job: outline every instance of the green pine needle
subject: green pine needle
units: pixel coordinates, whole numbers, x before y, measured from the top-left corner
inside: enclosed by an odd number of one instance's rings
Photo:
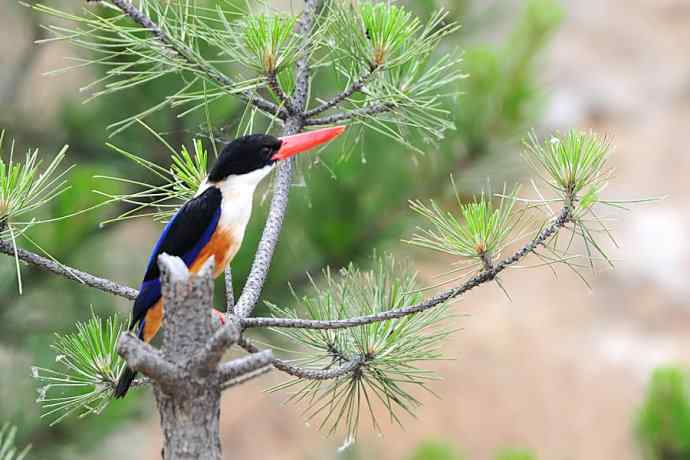
[[[4,423],[0,428],[0,460],[23,460],[32,446],[26,446],[23,450],[19,451],[15,445],[15,440],[17,431],[16,427],[9,425],[9,423]]]
[[[381,431],[375,413],[375,405],[384,406],[392,422],[401,423],[400,412],[411,414],[421,404],[410,392],[414,389],[430,390],[427,383],[437,378],[434,372],[422,367],[424,363],[442,358],[439,344],[452,332],[438,324],[448,318],[447,305],[442,305],[423,313],[398,319],[370,324],[349,329],[321,330],[282,329],[275,331],[286,337],[289,344],[301,344],[303,349],[291,351],[301,357],[293,361],[299,365],[315,369],[328,369],[358,357],[364,360],[364,366],[359,370],[333,380],[321,381],[294,379],[271,390],[290,389],[292,393],[287,401],[303,403],[307,419],[320,418],[319,426],[331,435],[343,426],[349,436],[356,436],[363,408],[369,413],[374,429]],[[416,290],[416,274],[390,256],[375,259],[373,269],[364,272],[351,265],[334,276],[329,270],[324,271],[323,287],[318,286],[312,279],[313,291],[311,295],[295,299],[303,305],[308,319],[345,319],[355,316],[373,314],[410,305],[421,300],[421,296]],[[297,316],[293,309],[269,305],[276,316],[293,318]]]
[[[608,206],[621,207],[623,202],[604,201],[601,196],[614,172],[608,163],[608,157],[611,147],[609,140],[593,133],[570,130],[565,136],[556,133],[549,138],[541,141],[532,132],[525,144],[527,150],[525,159],[554,193],[557,198],[547,200],[535,184],[533,186],[540,199],[532,201],[552,215],[551,203],[560,202],[565,206],[571,206],[571,236],[564,241],[556,235],[545,249],[549,252],[544,256],[549,260],[562,260],[583,279],[579,269],[588,267],[594,270],[597,262],[602,261],[613,268],[613,262],[600,240],[602,235],[608,238],[613,245],[617,244],[605,220],[600,217],[596,208],[601,204]],[[582,243],[584,254],[576,254],[587,261],[587,265],[579,266],[572,262],[574,247],[573,242],[577,237]]]
[[[142,157],[110,144],[106,144],[117,152],[144,169],[162,184],[156,185],[124,178],[108,176],[95,176],[100,179],[123,183],[127,186],[134,186],[140,188],[138,192],[119,194],[114,194],[97,191],[97,193],[107,198],[106,203],[123,203],[128,205],[129,209],[116,217],[103,222],[105,224],[138,217],[151,216],[155,221],[167,222],[180,206],[196,194],[208,173],[208,153],[201,139],[193,139],[193,148],[191,152],[185,145],[181,147],[180,152],[176,151],[148,126],[143,125],[148,129],[166,146],[171,153],[171,164],[167,169]]]
[[[77,323],[75,332],[65,335],[56,334],[56,342],[51,346],[56,353],[57,370],[38,367],[32,367],[32,375],[40,385],[37,401],[42,407],[42,417],[52,418],[51,427],[73,414],[83,417],[92,414],[99,414],[109,405],[116,382],[125,365],[124,360],[117,354],[116,347],[118,338],[123,329],[123,324],[115,318],[111,317],[104,321],[92,313],[92,317],[86,322]]]
[[[235,95],[260,86],[262,82],[254,78],[244,79],[238,75],[226,76],[220,69],[238,61],[237,55],[229,52],[226,27],[232,17],[238,16],[241,12],[227,10],[218,5],[211,8],[204,7],[193,0],[174,0],[163,2],[137,1],[137,8],[159,26],[166,39],[166,45],[150,31],[143,28],[124,15],[118,8],[106,1],[84,8],[79,14],[38,3],[24,5],[58,21],[45,27],[51,36],[38,42],[69,41],[72,45],[85,50],[90,57],[72,57],[73,64],[50,73],[57,74],[96,65],[106,68],[105,75],[80,89],[91,93],[87,100],[132,89],[165,78],[175,79],[179,84],[179,90],[147,110],[112,125],[113,135],[132,125],[134,121],[166,108],[183,98],[191,107],[186,113],[203,107],[212,96],[200,93],[204,84],[209,84],[216,99],[222,96]]]
[[[9,143],[9,150],[7,154],[4,142],[5,132],[0,130],[0,239],[10,239],[16,248],[18,238],[24,235],[34,225],[50,221],[28,216],[39,210],[64,192],[69,189],[65,178],[71,168],[60,171],[60,164],[64,160],[68,146],[64,146],[44,168],[38,149],[28,150],[23,161],[18,161],[15,157],[15,144],[13,139]],[[20,295],[23,290],[19,260],[15,256],[15,267]]]
[[[65,177],[70,168],[59,172],[59,166],[65,157],[68,146],[64,146],[44,168],[37,149],[27,151],[24,161],[18,161],[15,157],[15,146],[14,139],[10,141],[9,150],[7,154],[4,142],[5,131],[0,131],[0,238],[6,239],[12,231],[15,236],[22,233],[30,226],[41,222],[34,219],[25,221],[26,215],[45,205],[69,188],[66,182]]]
[[[514,212],[517,189],[510,194],[501,196],[495,203],[483,193],[479,198],[464,204],[455,191],[458,214],[442,209],[435,201],[425,204],[420,201],[411,201],[411,208],[429,222],[430,228],[420,228],[408,243],[481,263],[490,262],[499,256],[507,244],[512,243],[511,237],[522,215]]]
[[[433,14],[426,24],[422,24],[420,20],[403,6],[388,2],[363,1],[351,4],[345,2],[332,4],[333,25],[331,31],[335,39],[335,47],[346,58],[359,66],[366,65],[370,68],[393,68],[428,55],[433,52],[441,38],[458,30],[459,24],[447,21],[447,12],[441,10]]]
[[[277,74],[295,61],[299,44],[298,37],[294,32],[297,21],[297,17],[277,14],[258,14],[256,15],[247,15],[239,21],[235,27],[237,31],[229,36],[237,40],[232,49],[239,61],[247,67],[265,74]]]
[[[422,138],[423,144],[431,144],[442,139],[446,130],[455,128],[449,120],[449,113],[442,103],[449,97],[456,95],[456,83],[465,76],[458,70],[462,60],[459,53],[450,52],[436,53],[441,39],[457,31],[460,25],[448,20],[448,13],[442,10],[433,14],[425,25],[403,6],[386,2],[363,1],[351,6],[340,2],[332,6],[333,21],[330,28],[329,55],[333,68],[351,82],[368,73],[374,73],[363,90],[364,98],[348,98],[350,109],[355,110],[383,104],[391,108],[387,112],[358,116],[354,122],[388,137],[420,153],[424,153],[424,147],[408,142],[410,138]]]
[[[542,176],[546,183],[560,195],[574,204],[577,202],[578,209],[583,211],[589,208],[598,201],[601,193],[606,186],[612,174],[612,169],[608,167],[608,156],[611,146],[609,141],[605,138],[601,138],[593,133],[587,133],[570,130],[566,136],[553,135],[549,140],[539,141],[535,134],[531,133],[525,144],[528,152],[526,159]]]
[[[170,172],[175,181],[176,192],[181,196],[186,197],[191,197],[196,193],[207,176],[208,154],[204,147],[203,142],[199,139],[193,139],[194,152],[193,154],[188,151],[187,147],[183,145],[179,154],[173,154],[171,157],[172,163]]]

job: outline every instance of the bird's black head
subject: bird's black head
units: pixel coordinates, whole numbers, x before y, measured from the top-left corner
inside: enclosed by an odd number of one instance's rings
[[[217,159],[210,171],[208,178],[209,182],[219,182],[232,175],[240,175],[247,174],[252,172],[274,164],[276,160],[272,158],[278,151],[282,144],[281,140],[272,136],[263,134],[253,134],[238,138],[227,144]]]

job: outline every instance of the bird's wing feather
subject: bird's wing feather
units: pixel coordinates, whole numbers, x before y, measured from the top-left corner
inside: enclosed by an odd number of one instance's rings
[[[160,298],[161,288],[159,279],[158,256],[164,253],[179,257],[184,261],[187,266],[191,265],[214,233],[220,216],[222,195],[219,189],[215,187],[210,187],[200,195],[187,202],[173,217],[165,227],[149,258],[146,273],[138,296],[134,304],[131,326],[133,326],[145,316],[147,310]]]

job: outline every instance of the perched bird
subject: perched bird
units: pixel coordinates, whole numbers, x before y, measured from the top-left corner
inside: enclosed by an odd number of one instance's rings
[[[165,227],[151,254],[139,293],[134,302],[130,330],[136,330],[139,338],[147,342],[153,339],[162,324],[163,309],[157,257],[164,253],[181,258],[192,273],[198,272],[210,256],[215,258],[214,277],[218,276],[233,258],[240,247],[251,212],[254,191],[261,180],[268,175],[278,162],[332,140],[344,131],[345,127],[332,127],[279,138],[262,134],[249,135],[236,139],[225,146],[196,195],[182,206]],[[115,398],[123,398],[137,373],[127,366],[119,379],[114,394]]]

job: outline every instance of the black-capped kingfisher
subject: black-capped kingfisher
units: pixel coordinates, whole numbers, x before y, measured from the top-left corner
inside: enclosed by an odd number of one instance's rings
[[[332,140],[344,131],[345,127],[332,127],[279,138],[262,134],[249,135],[236,139],[225,146],[195,196],[183,205],[166,225],[149,258],[145,275],[133,307],[130,330],[136,330],[138,337],[147,342],[152,340],[160,328],[163,316],[163,307],[157,259],[159,255],[164,253],[182,258],[191,273],[197,273],[211,256],[215,258],[214,278],[221,274],[240,248],[251,213],[254,191],[263,178],[269,174],[278,162]],[[137,373],[127,366],[119,379],[114,394],[116,398],[124,397]]]

